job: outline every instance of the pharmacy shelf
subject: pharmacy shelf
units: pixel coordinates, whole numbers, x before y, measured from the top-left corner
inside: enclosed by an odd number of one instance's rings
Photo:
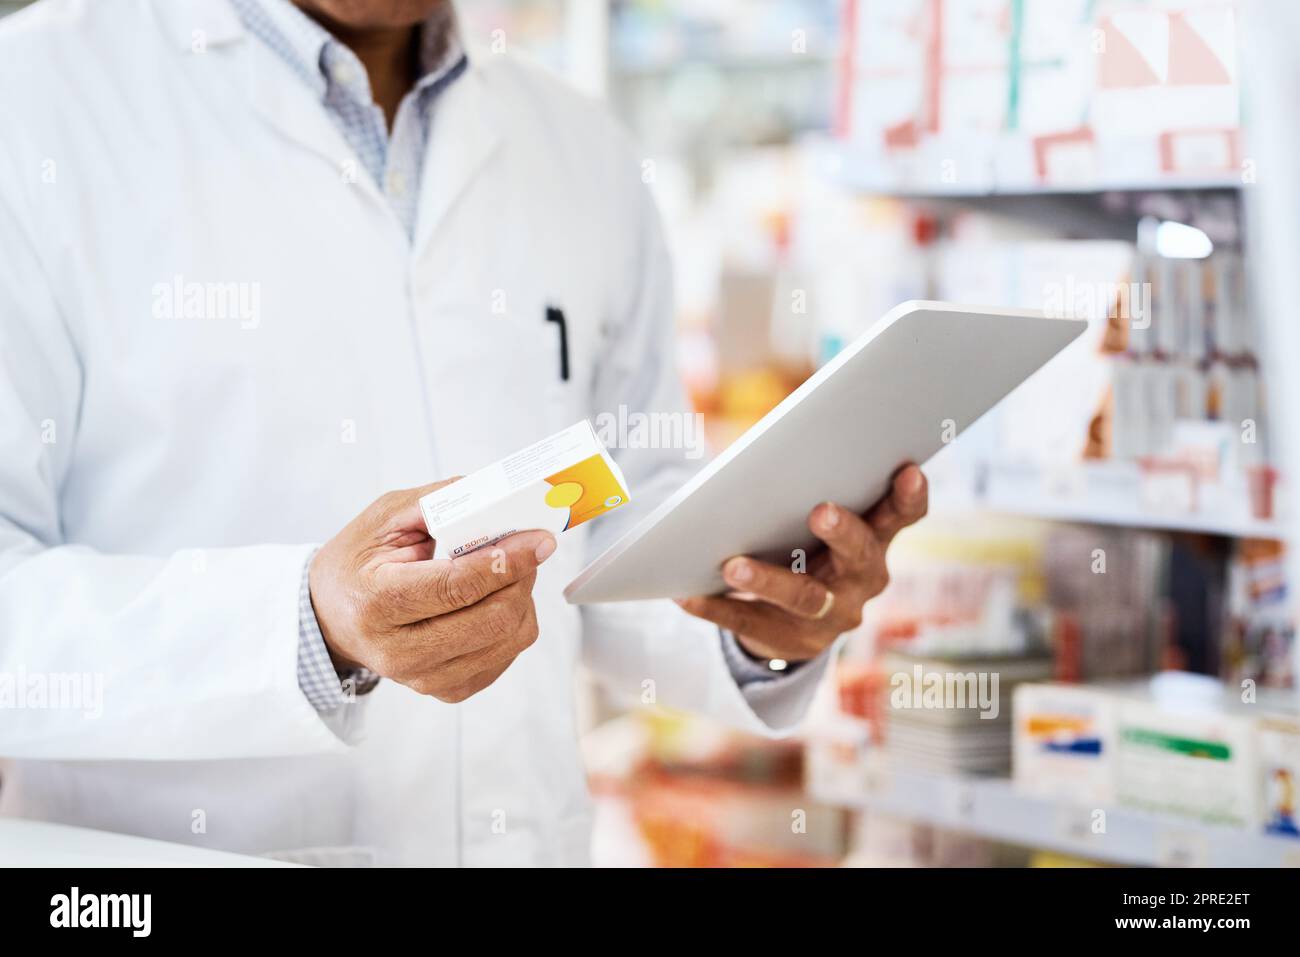
[[[994,469],[989,472],[984,488],[970,504],[992,512],[1058,521],[1197,533],[1242,538],[1282,539],[1287,537],[1284,523],[1275,519],[1258,519],[1246,513],[1230,514],[1209,510],[1198,512],[1165,510],[1142,500],[1137,487],[1128,487],[1127,477],[1103,466],[1081,466],[1077,471],[1078,485],[1055,489],[1039,474],[1019,476],[1011,470]]]
[[[1106,193],[1147,192],[1238,192],[1244,189],[1240,178],[1228,175],[1171,175],[1139,180],[1099,177],[1090,181],[1047,183],[1029,180],[1021,182],[995,182],[986,177],[972,182],[910,181],[881,173],[888,168],[886,159],[861,156],[848,147],[835,150],[836,179],[846,187],[869,194],[915,199],[995,199],[1001,197],[1088,196]]]
[[[989,512],[1073,523],[1121,526],[1144,529],[1185,532],[1239,538],[1284,539],[1286,535],[1280,523],[1253,519],[1223,520],[1215,516],[1180,513],[1163,514],[1139,508],[1135,502],[1124,508],[1116,508],[1113,504],[1067,503],[1043,499],[1036,501],[998,497],[982,498],[978,504]]]
[[[1129,192],[1187,192],[1236,191],[1241,189],[1241,183],[1230,179],[1172,178],[1147,181],[1099,181],[1083,184],[1043,184],[1037,183],[1007,184],[985,188],[929,186],[908,186],[874,177],[849,174],[840,176],[841,182],[860,192],[876,195],[908,199],[962,199],[977,200],[1024,197],[1063,196],[1093,196],[1106,193]]]
[[[1104,833],[1095,833],[1098,808],[1023,794],[1007,779],[980,779],[880,769],[862,791],[846,792],[812,786],[813,797],[830,804],[891,815],[1011,844],[1039,848],[1106,863],[1139,866],[1300,867],[1300,840],[1258,834],[1242,829],[1152,815],[1121,809],[1105,809]]]
[[[1009,494],[994,493],[976,498],[967,509],[947,509],[952,512],[968,510],[972,507],[992,513],[1061,522],[1125,527],[1161,531],[1182,532],[1237,538],[1285,539],[1288,534],[1281,523],[1247,518],[1226,519],[1219,516],[1191,513],[1162,513],[1142,507],[1136,502],[1118,503],[1111,501],[1068,501],[1045,495],[1016,497]],[[945,510],[939,507],[934,513],[943,514]]]
[[[1210,197],[1225,197],[1239,202],[1244,186],[1233,178],[1163,177],[1147,181],[1099,179],[1093,182],[1045,184],[1036,182],[998,183],[986,179],[968,183],[919,182],[863,171],[863,163],[833,150],[827,160],[829,177],[844,187],[863,195],[891,198],[934,209],[974,209],[1028,223],[1054,233],[1067,234],[1074,238],[1134,240],[1141,213],[1128,195],[1156,193],[1187,196],[1197,202]]]

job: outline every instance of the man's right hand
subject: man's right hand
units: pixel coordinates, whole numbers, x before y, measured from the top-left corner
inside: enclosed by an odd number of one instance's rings
[[[454,559],[432,559],[433,544],[421,516],[418,499],[455,479],[419,488],[391,492],[378,499],[316,553],[309,569],[310,598],[325,641],[338,669],[363,667],[444,702],[460,702],[493,683],[537,637],[538,626],[531,594],[538,566],[556,550],[555,537],[546,531],[519,532],[491,546]]]

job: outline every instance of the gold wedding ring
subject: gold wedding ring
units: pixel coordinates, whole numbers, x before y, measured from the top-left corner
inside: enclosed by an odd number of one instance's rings
[[[834,593],[828,589],[821,609],[812,617],[816,620],[824,619],[834,606],[835,598]]]

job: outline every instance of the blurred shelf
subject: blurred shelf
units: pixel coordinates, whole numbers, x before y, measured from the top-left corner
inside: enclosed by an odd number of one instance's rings
[[[1144,204],[1152,194],[1174,197],[1198,205],[1210,202],[1240,203],[1245,186],[1230,177],[1167,177],[1142,181],[1098,180],[1093,182],[1044,184],[1036,182],[996,183],[991,175],[951,184],[882,175],[888,164],[882,158],[869,159],[832,149],[827,162],[827,176],[842,186],[864,196],[893,199],[934,208],[972,209],[1033,224],[1067,238],[1134,240]]]
[[[874,195],[911,199],[988,200],[1011,200],[1029,197],[1097,197],[1110,193],[1177,192],[1209,192],[1239,194],[1246,188],[1238,174],[1226,172],[1172,174],[1133,178],[1100,173],[1091,178],[1045,183],[1028,177],[1029,171],[999,169],[993,154],[962,158],[963,180],[947,182],[935,175],[941,168],[940,161],[956,162],[933,144],[927,152],[903,156],[867,149],[839,139],[830,147],[834,178],[846,188]]]
[[[876,195],[908,199],[958,199],[987,200],[1003,198],[1049,196],[1095,196],[1107,193],[1137,192],[1224,191],[1236,192],[1242,189],[1241,182],[1230,178],[1171,178],[1140,182],[1099,180],[1088,184],[1046,184],[1032,183],[997,185],[986,188],[973,188],[955,185],[948,187],[937,185],[911,187],[876,177],[842,174],[839,181],[856,190]]]
[[[1071,474],[1074,480],[1063,482],[1055,489],[1042,474],[1034,472],[1018,473],[1011,470],[993,469],[987,475],[984,487],[970,504],[993,512],[1058,521],[1197,533],[1243,538],[1283,539],[1287,537],[1284,523],[1276,519],[1259,519],[1247,514],[1228,515],[1210,510],[1193,512],[1166,510],[1143,500],[1140,489],[1125,470],[1110,465],[1082,466]],[[1240,497],[1233,495],[1228,499],[1236,503]]]
[[[814,786],[812,793],[820,801],[861,810],[871,810],[1007,843],[1045,849],[1107,863],[1141,866],[1300,867],[1300,841],[1254,833],[1247,830],[1153,815],[1122,809],[1105,809],[1105,833],[1093,833],[1095,808],[1022,794],[1006,779],[971,779],[893,770],[880,770],[869,788],[857,793],[834,793]]]
[[[1034,501],[997,497],[986,497],[977,504],[993,512],[1026,517],[1075,523],[1122,526],[1152,530],[1175,531],[1241,538],[1281,539],[1285,537],[1282,525],[1278,522],[1249,519],[1225,521],[1213,516],[1181,513],[1164,514],[1143,509],[1134,504],[1126,508],[1102,507],[1088,503],[1064,503],[1045,498]]]

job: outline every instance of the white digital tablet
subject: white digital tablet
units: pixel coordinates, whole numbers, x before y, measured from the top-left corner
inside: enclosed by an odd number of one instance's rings
[[[898,305],[835,357],[674,494],[591,563],[564,589],[567,600],[574,604],[714,594],[726,590],[720,570],[726,560],[740,554],[788,565],[796,548],[812,549],[818,544],[806,526],[810,510],[828,500],[863,513],[883,497],[897,469],[908,462],[923,463],[1087,329],[1085,320],[1050,318],[1039,312],[962,306],[939,302],[913,301]]]

